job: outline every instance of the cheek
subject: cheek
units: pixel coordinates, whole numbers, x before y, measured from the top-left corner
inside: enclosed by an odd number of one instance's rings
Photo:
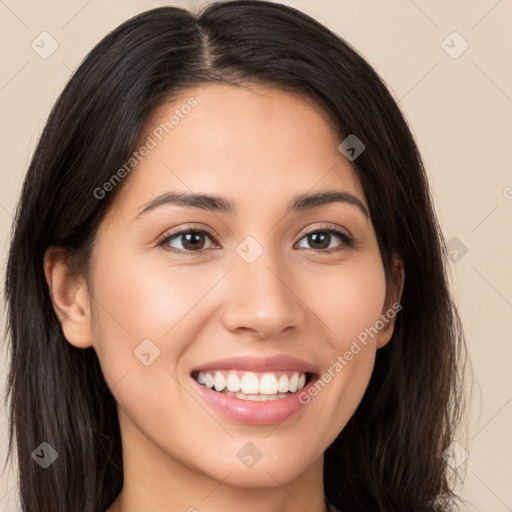
[[[163,369],[174,367],[182,352],[201,329],[201,298],[206,295],[218,277],[194,269],[194,265],[187,269],[183,266],[172,270],[142,263],[132,256],[124,258],[121,254],[101,254],[95,265],[93,303],[95,314],[94,330],[95,334],[95,347],[108,385],[114,386],[127,372],[131,372],[130,378],[148,386],[154,387],[156,370],[165,375],[167,383],[170,378]],[[201,278],[194,278],[194,273],[199,274]]]
[[[145,338],[164,339],[172,330],[174,335],[190,322],[184,321],[211,287],[214,282],[208,275],[191,267],[177,267],[171,271],[166,267],[159,268],[158,266],[139,263],[132,256],[131,260],[118,260],[115,264],[105,257],[97,268],[95,291],[102,305],[104,322],[102,326],[118,330],[125,330],[134,342]]]
[[[219,278],[209,274],[199,273],[203,279],[193,279],[194,268],[178,267],[172,270],[142,263],[132,256],[124,258],[119,254],[101,256],[95,265],[94,289],[97,320],[95,331],[95,346],[105,379],[124,415],[157,444],[159,439],[167,439],[168,448],[187,453],[187,447],[180,445],[181,439],[204,435],[200,427],[187,426],[187,435],[183,436],[179,431],[182,426],[182,417],[201,417],[204,412],[195,401],[187,400],[187,393],[177,380],[176,364],[201,327],[199,321],[201,299]],[[182,404],[178,407],[169,407],[165,404]]]
[[[330,440],[333,441],[352,416],[366,391],[374,366],[376,351],[375,327],[384,306],[386,288],[385,277],[380,258],[362,260],[339,269],[339,275],[333,277],[333,273],[327,276],[315,279],[316,286],[310,296],[312,308],[322,321],[329,344],[323,352],[322,374],[312,395],[304,398],[314,410],[313,416],[326,425],[331,425]]]
[[[307,294],[313,310],[323,322],[326,327],[332,347],[339,351],[344,351],[348,349],[352,340],[376,323],[381,313],[385,302],[386,287],[384,271],[379,257],[369,257],[359,260],[354,260],[334,270],[315,276],[315,287],[309,287]],[[369,340],[374,339],[369,336]]]

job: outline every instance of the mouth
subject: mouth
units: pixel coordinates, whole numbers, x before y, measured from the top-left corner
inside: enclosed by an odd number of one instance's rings
[[[279,354],[260,356],[248,354],[206,362],[189,370],[192,386],[208,407],[220,412],[226,418],[239,424],[259,426],[279,423],[297,417],[309,401],[309,391],[320,377],[320,369],[306,358],[302,359],[289,354]]]
[[[263,402],[284,399],[296,394],[315,379],[315,374],[298,370],[258,372],[236,369],[227,370],[223,369],[208,369],[210,370],[193,371],[190,376],[201,385],[217,393],[226,395],[242,400]]]

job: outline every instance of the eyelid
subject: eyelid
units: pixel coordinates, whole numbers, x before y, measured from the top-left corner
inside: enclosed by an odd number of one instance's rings
[[[335,224],[330,223],[326,222],[324,223],[319,223],[322,225],[317,226],[309,227],[302,231],[298,234],[299,240],[305,236],[313,232],[332,229],[336,231],[340,231],[352,240],[353,237],[349,231],[345,228],[343,228]]]
[[[186,225],[181,225],[177,228],[165,231],[162,235],[158,236],[157,241],[157,245],[163,240],[170,238],[179,234],[186,233],[190,231],[196,231],[204,233],[217,242],[218,237],[214,230],[208,227],[202,226],[197,227],[190,224],[184,224]]]

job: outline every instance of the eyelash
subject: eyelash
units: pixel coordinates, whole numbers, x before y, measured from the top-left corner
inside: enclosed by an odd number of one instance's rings
[[[190,255],[199,255],[204,253],[211,249],[203,249],[196,251],[187,251],[174,249],[170,247],[163,247],[170,241],[182,235],[195,232],[199,232],[208,235],[216,245],[218,243],[215,237],[211,234],[209,230],[200,226],[199,228],[191,228],[185,229],[169,234],[167,234],[158,240],[156,246],[164,248],[164,250],[186,257]],[[335,253],[347,250],[354,246],[355,242],[349,235],[339,229],[328,226],[323,226],[308,232],[304,233],[298,241],[299,242],[308,235],[318,232],[332,234],[339,237],[343,242],[340,248],[333,248],[325,250],[311,249],[309,250],[319,253],[328,254]]]

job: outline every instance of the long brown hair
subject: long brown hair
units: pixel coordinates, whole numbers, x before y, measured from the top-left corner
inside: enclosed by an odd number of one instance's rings
[[[424,166],[405,119],[379,75],[347,42],[299,10],[279,4],[254,0],[237,0],[212,4],[196,14],[176,7],[155,8],[129,19],[101,40],[82,62],[56,102],[39,141],[28,170],[16,212],[5,280],[10,361],[7,391],[10,402],[9,459],[16,441],[19,475],[20,500],[23,512],[105,512],[123,488],[123,467],[120,431],[114,398],[106,384],[94,349],[79,350],[66,341],[53,309],[43,270],[43,255],[50,244],[64,247],[86,269],[97,229],[122,184],[100,201],[94,194],[131,155],[144,122],[155,108],[189,87],[208,82],[244,83],[255,82],[301,93],[326,109],[343,138],[354,133],[365,145],[365,151],[352,163],[364,188],[389,286],[393,285],[391,253],[396,252],[403,261],[406,278],[392,341],[379,350],[370,384],[352,419],[325,452],[324,472],[325,492],[331,502],[345,512],[451,511],[457,500],[449,481],[450,468],[442,455],[455,438],[464,400],[463,368],[466,354],[462,327],[449,290],[447,252],[434,210]],[[44,440],[58,452],[58,461],[43,471],[30,455]]]

